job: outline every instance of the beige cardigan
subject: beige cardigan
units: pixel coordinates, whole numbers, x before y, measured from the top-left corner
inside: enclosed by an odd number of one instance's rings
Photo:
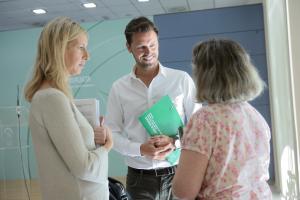
[[[52,88],[36,91],[31,103],[29,122],[38,165],[41,189],[43,200],[107,200],[109,196],[107,176],[108,170],[108,152],[104,147],[96,148],[94,142],[94,133],[92,128],[87,121],[77,109],[61,91]]]

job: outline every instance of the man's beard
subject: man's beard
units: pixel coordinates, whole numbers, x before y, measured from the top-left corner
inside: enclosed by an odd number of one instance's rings
[[[157,58],[155,61],[149,62],[144,62],[139,60],[135,58],[137,64],[144,69],[146,69],[152,66],[157,65],[158,61]]]
[[[154,64],[152,63],[144,63],[138,62],[138,65],[143,68],[146,69],[149,67],[150,67]]]

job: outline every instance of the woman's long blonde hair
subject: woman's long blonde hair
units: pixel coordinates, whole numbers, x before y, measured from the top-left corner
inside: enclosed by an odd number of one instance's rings
[[[35,94],[39,89],[44,81],[46,80],[50,82],[51,86],[61,91],[68,97],[72,100],[72,93],[68,81],[69,76],[67,72],[67,68],[65,64],[64,57],[68,42],[72,41],[81,34],[83,33],[87,34],[85,30],[80,26],[80,24],[67,17],[57,17],[48,23],[43,29],[40,35],[38,43],[36,60],[34,66],[31,80],[29,80],[25,87],[25,99],[30,102]]]

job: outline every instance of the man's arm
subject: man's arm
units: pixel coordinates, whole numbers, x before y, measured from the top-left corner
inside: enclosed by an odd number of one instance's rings
[[[140,147],[141,143],[133,142],[129,140],[126,136],[122,134],[124,129],[124,115],[122,107],[120,98],[114,84],[113,85],[111,91],[110,91],[107,103],[107,108],[105,120],[105,125],[109,127],[111,129],[113,137],[114,144],[113,149],[123,155],[136,156],[140,156]]]
[[[184,85],[185,83],[184,88],[187,88],[183,91],[185,91],[184,96],[184,103],[183,101],[184,107],[185,115],[187,119],[185,120],[189,120],[193,113],[203,106],[199,103],[196,103],[196,89],[193,81],[191,77],[186,73],[186,75]]]

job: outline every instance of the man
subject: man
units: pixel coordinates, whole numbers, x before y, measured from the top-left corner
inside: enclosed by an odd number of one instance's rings
[[[137,118],[148,109],[163,96],[169,95],[175,105],[177,110],[183,121],[187,120],[200,106],[195,103],[195,89],[194,84],[190,76],[185,72],[173,69],[167,68],[161,65],[158,59],[158,30],[150,20],[144,17],[139,17],[130,21],[126,27],[125,32],[127,49],[133,56],[136,62],[131,73],[121,78],[113,83],[108,99],[107,108],[106,124],[110,127],[113,133],[114,143],[114,149],[125,156],[125,160],[128,167],[128,171],[126,183],[126,187],[133,199],[157,199],[161,200],[166,199],[172,199],[171,190],[171,184],[175,171],[176,165],[172,165],[165,159],[175,148],[175,139],[165,136],[155,137],[151,138]]]

